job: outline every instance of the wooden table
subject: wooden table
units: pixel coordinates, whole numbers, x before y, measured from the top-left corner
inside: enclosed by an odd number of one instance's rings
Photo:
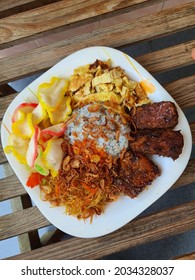
[[[7,107],[17,94],[7,83],[12,81],[42,72],[52,66],[63,58],[77,50],[86,47],[96,45],[104,45],[120,49],[134,56],[130,53],[137,48],[140,54],[134,58],[160,80],[163,85],[178,103],[187,115],[188,111],[193,113],[195,108],[195,87],[194,62],[191,57],[191,50],[195,45],[194,35],[195,17],[195,1],[190,3],[142,17],[138,20],[130,20],[98,29],[92,32],[87,32],[40,47],[20,52],[12,56],[8,56],[0,59],[0,116],[1,120]],[[178,202],[177,206],[169,206],[159,211],[144,215],[135,219],[122,228],[106,236],[92,239],[82,239],[67,236],[58,230],[54,230],[50,236],[40,239],[37,230],[50,224],[47,220],[32,203],[21,184],[13,173],[0,146],[0,164],[6,171],[6,178],[0,180],[0,201],[11,199],[14,212],[0,217],[0,240],[7,239],[14,236],[19,236],[22,254],[10,258],[14,259],[97,259],[143,244],[173,236],[195,229],[195,200],[182,204]],[[4,49],[11,46],[15,46],[28,41],[75,27],[104,19],[108,19],[114,15],[121,15],[139,8],[149,6],[160,1],[137,0],[129,1],[111,0],[113,1],[96,0],[82,1],[78,0],[72,1],[67,0],[55,1],[20,0],[20,1],[7,0],[0,3],[0,48]],[[171,192],[177,189],[190,184],[194,189],[195,179],[195,158],[191,157],[186,169],[182,175],[173,186]],[[195,138],[195,119],[191,119],[190,125],[194,144]],[[162,43],[156,51],[142,46],[154,46],[153,42],[160,41]],[[191,254],[181,257],[175,255],[175,258],[195,259],[195,252],[185,252]],[[175,36],[178,40],[172,40],[169,45],[163,44],[171,38],[166,36]],[[188,32],[187,39],[181,39],[180,35]]]

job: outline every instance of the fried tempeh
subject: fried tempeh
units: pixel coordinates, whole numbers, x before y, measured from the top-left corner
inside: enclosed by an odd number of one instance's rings
[[[115,185],[119,188],[121,192],[133,198],[137,196],[144,188],[152,183],[154,179],[155,179],[160,175],[160,171],[158,167],[149,159],[145,156],[140,153],[128,151],[124,155],[124,157],[120,160],[119,164],[118,175],[114,180],[114,185]]]
[[[183,144],[184,146],[183,135],[179,132],[181,131],[174,131],[170,129],[159,129],[157,130],[138,130],[136,134],[134,136],[134,140],[129,143],[132,150],[135,151],[145,154],[149,154],[151,155],[155,154],[161,156],[167,157],[171,157],[174,160],[176,160],[182,152]]]
[[[136,112],[135,113],[132,117],[132,121],[135,126],[139,129],[148,129],[169,128],[173,128],[177,125],[178,121],[178,113],[176,107],[174,103],[167,101],[163,101],[165,102],[156,102],[151,104],[147,104],[136,108]]]

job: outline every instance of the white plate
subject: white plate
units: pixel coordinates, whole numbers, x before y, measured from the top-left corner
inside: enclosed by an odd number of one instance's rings
[[[94,218],[92,224],[88,221],[78,220],[74,217],[65,215],[63,207],[51,207],[50,202],[43,202],[40,198],[39,187],[32,189],[26,187],[26,182],[29,174],[25,169],[23,165],[19,164],[12,154],[6,155],[9,162],[22,184],[36,205],[46,218],[54,225],[61,230],[73,236],[89,238],[101,236],[110,233],[123,226],[133,219],[144,210],[164,194],[174,183],[180,176],[184,170],[188,162],[191,153],[192,143],[190,128],[185,116],[176,103],[179,115],[179,123],[175,129],[180,130],[184,137],[184,144],[183,151],[179,158],[175,161],[169,158],[165,158],[156,156],[153,157],[154,162],[161,168],[161,176],[156,179],[153,183],[136,198],[132,199],[124,195],[116,202],[109,204],[104,213],[96,218]],[[9,134],[5,126],[11,131],[11,117],[14,110],[20,103],[25,102],[36,101],[35,94],[39,85],[44,82],[49,81],[52,76],[66,77],[68,78],[76,67],[89,63],[93,63],[96,59],[105,60],[111,58],[114,66],[118,65],[123,68],[131,79],[138,81],[142,79],[149,79],[152,84],[156,87],[156,91],[149,96],[153,101],[170,101],[175,102],[167,92],[147,71],[132,58],[121,52],[112,48],[97,46],[99,47],[91,47],[83,49],[72,54],[61,61],[33,82],[19,94],[12,102],[5,113],[1,130],[3,148],[7,145]]]

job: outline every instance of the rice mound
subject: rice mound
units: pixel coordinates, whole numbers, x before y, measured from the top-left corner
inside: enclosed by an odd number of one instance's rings
[[[88,110],[91,104],[89,104],[75,110],[76,116],[72,122],[68,124],[65,135],[69,140],[71,144],[75,144],[73,143],[77,140],[82,141],[86,137],[93,140],[109,154],[117,157],[123,149],[128,147],[128,139],[127,135],[129,135],[130,131],[129,125],[123,123],[119,115],[115,114],[101,106],[97,112],[92,112]]]

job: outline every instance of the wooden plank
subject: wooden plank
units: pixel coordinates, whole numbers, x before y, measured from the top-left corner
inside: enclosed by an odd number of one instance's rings
[[[183,255],[174,259],[178,260],[195,260],[195,253],[191,253],[189,254]]]
[[[17,95],[18,94],[11,94],[4,96],[0,97],[0,101],[1,105],[0,110],[0,121],[3,117],[5,112],[12,101]]]
[[[11,0],[1,0],[0,11],[0,18],[6,17],[16,13],[22,12],[30,8],[36,7],[37,0],[17,0],[19,1]]]
[[[20,12],[23,12],[23,10],[22,7],[25,6],[27,10],[28,9],[32,9],[36,7],[37,6],[41,6],[52,3],[60,1],[60,0],[16,0],[18,1],[12,0],[1,0],[0,12],[4,12],[5,13],[11,9],[17,12],[19,7],[22,11],[20,9]],[[126,3],[122,3],[122,1],[110,1],[110,5],[115,7],[119,6],[119,8],[123,8],[135,6],[139,5],[143,6],[148,3],[148,5],[154,3],[161,2],[161,0],[157,1],[157,0],[154,1],[150,0],[132,0],[130,1],[126,1]],[[68,1],[68,0],[66,2],[67,6],[70,6],[72,1]],[[92,2],[88,1],[91,6]],[[98,1],[96,1],[96,2],[98,6]]]
[[[7,160],[4,152],[3,149],[1,141],[0,142],[0,165],[6,162]]]
[[[13,236],[14,236],[28,232],[50,225],[49,221],[41,214],[37,207],[31,207],[26,209],[15,212],[14,213],[5,215],[0,217],[0,240]]]
[[[14,172],[13,170],[8,162],[6,162],[0,165],[0,170],[1,174],[0,178],[5,178],[3,177],[8,178],[10,175],[11,177],[14,173]]]
[[[98,259],[106,255],[112,254],[129,248],[153,241],[176,235],[195,228],[195,203],[193,201],[188,203],[180,205],[176,207],[170,208],[160,212],[136,219],[132,221],[120,229],[108,235],[98,238],[89,239],[73,238],[49,245],[8,259]]]
[[[172,188],[176,188],[193,183],[195,182],[195,158],[194,158],[190,160],[186,168],[183,173],[179,178],[174,184],[172,187]]]
[[[59,0],[20,0],[1,0],[0,11],[0,17],[4,17],[9,16],[16,13],[20,13],[26,11],[30,9],[33,9],[41,6],[44,5],[59,1]]]
[[[30,251],[31,250],[37,248],[39,248],[41,245],[38,232],[39,231],[36,230],[32,231],[18,235],[18,239],[21,253]],[[32,206],[32,202],[29,196],[27,194],[22,196],[21,196],[11,199],[11,204],[13,212],[16,212]]]
[[[164,35],[191,27],[195,25],[195,19],[194,15],[195,9],[195,1],[177,8],[173,8],[151,15],[140,18],[139,21],[131,20],[120,24],[114,25],[91,32],[87,33],[64,40],[42,47],[20,53],[12,57],[12,59],[6,58],[2,58],[0,61],[0,67],[1,71],[0,76],[0,83],[4,83],[32,74],[36,73],[49,68],[68,55],[80,49],[93,45],[107,45],[111,47],[117,47],[143,40],[154,38],[161,35]],[[143,30],[143,25],[144,27],[144,33]]]
[[[16,176],[17,175],[13,175],[6,178],[0,180],[0,201],[1,201],[12,198],[26,194],[26,190],[24,188],[21,184]]]
[[[3,12],[1,11],[5,12],[10,9],[12,9],[22,5],[32,3],[37,1],[35,0],[17,0],[19,1],[11,0],[1,0],[0,12]]]
[[[192,135],[192,143],[195,144],[195,122],[194,122],[190,124],[190,127]]]
[[[74,23],[88,19],[93,18],[95,19],[98,16],[113,12],[118,11],[124,8],[128,8],[136,5],[141,3],[143,4],[149,2],[148,0],[127,0],[129,1],[113,0],[108,2],[103,0],[90,0],[86,1],[74,0],[75,1],[67,0],[63,0],[58,2],[35,9],[29,10],[29,11],[7,17],[0,20],[0,44],[10,43],[16,41],[22,41],[28,37],[32,38],[36,35],[44,32],[48,32],[53,33],[53,30]]]
[[[192,76],[180,79],[169,84],[165,85],[165,88],[171,95],[182,109],[189,107],[195,106],[195,75]]]
[[[31,246],[30,242],[29,235],[28,233],[25,233],[18,236],[19,245],[21,253],[23,253],[27,251],[30,251],[31,250]],[[11,200],[11,204],[13,212],[16,212],[20,210],[23,210],[23,206],[21,197],[17,197],[12,199]]]
[[[171,70],[175,68],[178,68],[182,66],[189,65],[194,63],[191,56],[191,51],[195,46],[195,40],[167,48],[154,52],[146,54],[136,58],[137,61],[142,65],[151,73],[166,71],[167,71],[167,69]]]

